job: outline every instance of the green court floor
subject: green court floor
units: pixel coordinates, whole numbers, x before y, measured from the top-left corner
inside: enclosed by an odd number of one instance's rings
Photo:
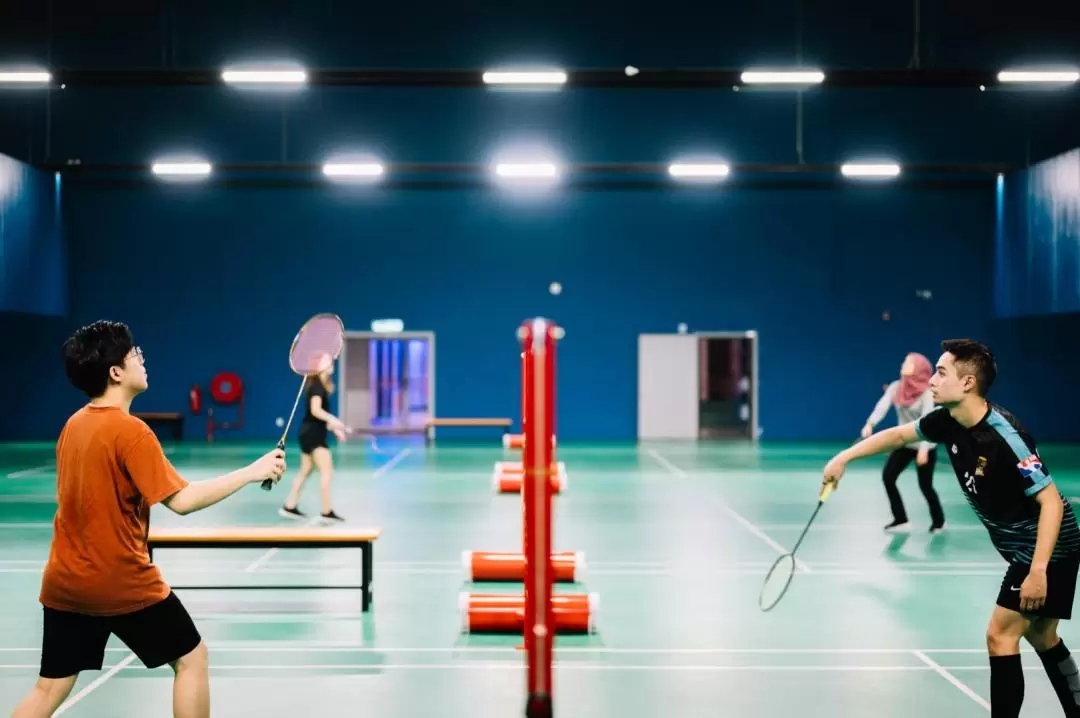
[[[965,503],[947,464],[939,464],[937,484],[948,514],[948,532],[931,538],[928,515],[911,469],[900,482],[915,529],[895,538],[882,532],[888,513],[876,459],[853,466],[802,546],[803,567],[783,602],[769,615],[758,611],[757,596],[763,576],[776,555],[794,542],[814,506],[821,467],[838,445],[657,444],[560,446],[570,485],[556,503],[556,550],[585,551],[587,569],[582,584],[558,589],[600,594],[597,634],[559,639],[556,661],[556,715],[584,717],[817,715],[889,718],[918,715],[962,718],[988,715],[989,675],[983,636],[1004,566]],[[492,463],[507,458],[494,436],[490,447],[384,442],[381,455],[359,441],[337,448],[336,509],[353,525],[385,528],[375,550],[375,605],[365,616],[356,591],[179,591],[210,644],[214,716],[455,716],[505,718],[523,713],[525,675],[518,639],[462,635],[457,601],[460,591],[515,590],[513,585],[472,586],[463,579],[462,550],[513,550],[521,548],[521,499],[492,493]],[[37,593],[55,510],[51,445],[0,445],[0,714],[7,715],[36,676],[41,624]],[[172,582],[351,582],[359,580],[358,551],[191,551],[163,551],[155,557]],[[78,718],[150,718],[170,716],[171,671],[148,671],[119,643],[113,643],[103,672],[83,675],[63,713]],[[155,508],[155,525],[288,525],[276,512],[291,476],[270,494],[253,487],[208,511],[182,518]],[[171,460],[192,480],[235,469],[268,448],[260,444],[167,444]],[[1054,716],[1061,712],[1036,656],[1026,654],[1026,716]],[[1051,446],[1043,452],[1066,496],[1080,495],[1080,450]],[[313,480],[300,508],[317,513],[317,488]],[[1080,632],[1066,624],[1062,636],[1080,649]]]

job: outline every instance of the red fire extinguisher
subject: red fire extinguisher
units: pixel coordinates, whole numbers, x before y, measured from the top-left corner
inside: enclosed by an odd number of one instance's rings
[[[201,412],[201,390],[198,385],[194,385],[190,390],[189,395],[189,400],[191,412],[196,415]]]

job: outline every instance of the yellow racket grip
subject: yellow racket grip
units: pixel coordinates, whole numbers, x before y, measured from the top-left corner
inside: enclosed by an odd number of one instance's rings
[[[819,495],[819,501],[824,502],[836,488],[837,483],[835,479],[827,479],[823,485]]]

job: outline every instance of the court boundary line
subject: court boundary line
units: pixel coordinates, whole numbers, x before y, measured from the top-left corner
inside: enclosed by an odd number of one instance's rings
[[[50,464],[9,472],[6,476],[6,478],[11,479],[29,477],[39,473],[45,473],[55,471],[56,467],[55,464],[50,463]]]
[[[654,647],[562,646],[556,648],[557,652],[571,654],[650,655],[864,655],[870,656],[891,655],[909,656],[921,654],[929,659],[929,654],[956,655],[986,655],[986,648],[873,648],[777,647],[773,648],[729,647],[692,647],[676,648]],[[285,653],[302,651],[340,653],[377,653],[396,654],[419,653],[501,653],[509,655],[520,655],[520,648],[509,645],[475,646],[415,646],[383,647],[349,643],[288,641],[270,642],[235,641],[207,641],[208,648],[220,652]],[[40,652],[40,646],[28,647],[0,647],[0,653]],[[107,653],[131,653],[128,648],[120,646],[110,646],[105,649]],[[1038,655],[1032,648],[1021,648],[1021,655]],[[989,665],[955,667],[959,670],[981,669]]]
[[[761,540],[780,555],[788,554],[789,551],[749,520],[737,512],[725,502],[713,496],[708,495],[709,500],[752,534]],[[663,466],[673,475],[679,478],[689,478],[689,474],[665,457],[658,451],[652,448],[646,450],[647,454]],[[812,569],[803,561],[796,556],[794,560],[796,567],[804,573],[811,573]]]
[[[118,663],[108,669],[108,671],[98,677],[73,696],[69,697],[65,702],[61,704],[53,714],[54,717],[61,715],[74,706],[121,671],[126,669],[136,658],[135,653],[129,652],[129,655]]]
[[[801,572],[803,575],[821,578],[883,578],[899,576],[930,576],[958,578],[1001,577],[1004,569],[985,568],[923,567],[860,566],[849,568],[837,568],[819,567]],[[706,572],[647,567],[637,568],[588,568],[589,575],[614,578],[653,577],[725,576],[764,577],[768,566],[733,566],[712,568]],[[357,573],[357,567],[343,565],[321,566],[317,568],[305,568],[296,565],[264,567],[269,558],[265,556],[256,559],[251,563],[261,571],[245,571],[253,575],[302,576],[324,575],[328,573]],[[461,568],[390,566],[378,566],[379,571],[389,575],[415,576],[461,575]],[[193,574],[210,575],[230,574],[241,570],[242,562],[226,566],[173,565],[166,569],[167,573],[189,575]],[[0,574],[17,574],[40,575],[45,568],[41,566],[0,566]],[[230,590],[224,585],[221,590]]]
[[[623,664],[556,660],[553,665],[556,669],[570,671],[621,672],[688,672],[711,673],[772,672],[889,673],[931,673],[948,677],[947,681],[989,712],[990,704],[949,673],[949,669],[931,664],[907,665],[839,664],[833,665],[811,664],[651,664],[647,663]],[[522,670],[520,662],[511,660],[477,661],[473,660],[450,663],[342,663],[234,664],[210,663],[209,671],[250,671],[255,673],[275,671],[330,670],[347,670],[360,672],[473,670],[501,670],[518,672]],[[131,661],[122,662],[108,667],[108,672],[90,684],[58,709],[54,715],[60,715],[123,670],[132,670]],[[39,664],[0,664],[0,670],[35,670]],[[990,671],[989,666],[952,666],[951,670]],[[1041,673],[1045,670],[1040,666],[1023,666],[1025,672]],[[152,672],[140,666],[135,666],[136,670]]]
[[[921,661],[931,668],[939,675],[987,711],[991,711],[991,704],[980,696],[972,689],[968,685],[961,681],[948,670],[932,659],[931,659],[924,651],[915,650],[911,652]],[[968,670],[965,666],[964,670]]]

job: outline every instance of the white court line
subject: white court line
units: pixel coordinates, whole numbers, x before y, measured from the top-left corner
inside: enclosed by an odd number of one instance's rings
[[[844,531],[851,530],[882,531],[880,524],[860,523],[814,523],[814,531]],[[949,524],[944,533],[958,532],[986,532],[985,526],[970,524],[963,525]],[[804,528],[806,524],[780,523],[778,524],[760,524],[760,528],[767,530],[785,531],[789,530],[800,531]],[[922,531],[917,529],[909,532],[880,533],[884,537],[894,538],[893,537],[921,535]]]
[[[780,554],[787,554],[788,550],[783,547],[758,527],[722,501],[710,496],[710,500],[733,519]],[[688,474],[680,468],[668,460],[664,456],[654,449],[649,449],[646,453],[664,466],[674,475],[681,478],[687,478]],[[796,556],[795,563],[798,568],[805,573],[811,573],[811,568]]]
[[[1008,566],[1002,561],[975,561],[965,562],[906,560],[880,560],[876,561],[814,561],[817,569],[840,569],[842,573],[861,571],[877,572],[886,571],[928,570],[932,572],[961,569],[967,570],[984,569],[993,574],[1003,572]],[[629,574],[645,571],[668,572],[673,568],[687,568],[697,573],[700,567],[655,562],[604,561],[589,563],[589,572],[600,570],[617,574],[625,570]],[[356,562],[335,562],[288,559],[276,561],[273,570],[294,570],[302,573],[356,569]],[[451,569],[458,572],[462,571],[461,561],[400,561],[388,560],[375,563],[380,570],[403,571],[424,569],[433,570]],[[179,562],[169,570],[189,571],[196,570],[232,572],[238,565],[247,565],[246,559],[223,558],[207,568],[202,561]],[[711,563],[710,570],[767,569],[773,565],[773,561],[736,561]],[[46,558],[29,559],[0,559],[0,567],[45,566]]]
[[[806,570],[804,575],[817,577],[908,576],[972,577],[985,576],[1001,577],[1003,569],[945,569],[917,568],[910,569],[899,567],[882,566],[876,567],[841,569],[815,567],[814,571]],[[620,576],[748,576],[763,577],[766,568],[737,567],[733,568],[712,568],[704,573],[690,569],[680,572],[667,569],[589,569],[590,575],[615,577]],[[311,568],[270,567],[261,569],[260,574],[287,575],[320,575],[356,567],[339,566]],[[461,575],[461,568],[376,567],[382,573],[407,575]],[[167,572],[175,574],[209,574],[234,573],[237,569],[232,567],[212,566],[170,566]],[[40,574],[44,567],[0,567],[0,574]],[[261,557],[251,564],[259,567],[266,557]],[[228,586],[222,586],[222,590],[228,590]]]
[[[411,454],[411,448],[405,448],[400,451],[389,460],[374,471],[372,475],[373,478],[378,478],[390,471],[395,466],[406,457]]]
[[[377,478],[385,474],[411,453],[411,448],[405,448],[400,451],[389,460],[372,473],[372,478]],[[264,565],[279,552],[279,548],[271,548],[261,556],[248,565],[244,572],[251,573],[257,571],[260,567]],[[305,526],[312,526],[322,521],[321,516],[317,516],[306,522]]]
[[[97,678],[76,694],[63,703],[53,714],[53,716],[60,716],[115,675],[126,668],[134,661],[136,657],[134,653],[130,653],[127,657],[112,667],[105,673]]]
[[[558,653],[573,654],[626,655],[780,655],[911,655],[915,654],[986,655],[986,648],[819,648],[749,648],[727,647],[673,648],[581,646],[564,646],[556,648]],[[284,653],[299,652],[417,654],[462,653],[497,653],[520,655],[521,649],[511,646],[384,647],[365,645],[325,642],[285,641],[281,642],[208,641],[208,647],[216,652]],[[41,646],[31,647],[0,647],[0,653],[39,653]],[[957,666],[954,670],[972,670],[988,668],[988,663],[977,666]],[[129,653],[127,647],[106,647],[106,652]],[[1035,655],[1035,650],[1026,647],[1021,649],[1022,654]]]
[[[941,676],[978,704],[988,711],[991,711],[991,704],[976,693],[968,686],[953,675],[945,668],[921,651],[916,650],[912,653]]]
[[[661,664],[597,664],[553,661],[553,665],[559,669],[571,671],[585,670],[606,671],[643,671],[647,672],[666,671],[732,672],[751,671],[783,672],[787,671],[850,672],[920,672],[933,670],[926,666],[809,665],[730,665],[696,664],[665,665]],[[255,671],[339,670],[346,669],[362,671],[417,670],[502,670],[520,672],[522,668],[520,661],[481,662],[477,661],[465,661],[458,663],[439,664],[435,663],[400,664],[360,663],[313,664],[262,664],[254,665],[232,664],[210,664],[209,671]],[[107,678],[127,667],[119,664],[112,667],[106,675],[86,688],[95,688]],[[37,664],[0,664],[0,669],[26,669],[37,668]]]
[[[936,672],[943,675],[950,675],[945,668],[926,665],[830,665],[812,664],[802,665],[764,664],[732,665],[710,664],[619,664],[554,661],[553,666],[560,671],[639,672],[729,672],[874,672],[888,673],[897,672]],[[463,661],[455,663],[320,663],[298,664],[210,664],[209,671],[253,671],[349,670],[371,672],[399,671],[494,670],[520,672],[522,668],[520,661]],[[77,701],[120,671],[129,668],[129,664],[116,664],[104,675],[78,694],[53,715],[58,716]],[[39,668],[39,664],[0,664],[0,670],[33,670]],[[989,711],[989,703],[972,692],[971,698]],[[1026,666],[1025,671],[1038,672],[1045,670],[1040,666]],[[987,666],[980,670],[990,670]]]
[[[251,563],[245,568],[245,572],[251,573],[257,570],[261,566],[271,559],[275,555],[279,552],[279,548],[271,548],[260,557]],[[313,522],[308,522],[309,526]]]
[[[5,477],[11,479],[32,476],[41,473],[51,472],[55,470],[55,464],[50,464],[21,470],[13,472],[7,474]]]

